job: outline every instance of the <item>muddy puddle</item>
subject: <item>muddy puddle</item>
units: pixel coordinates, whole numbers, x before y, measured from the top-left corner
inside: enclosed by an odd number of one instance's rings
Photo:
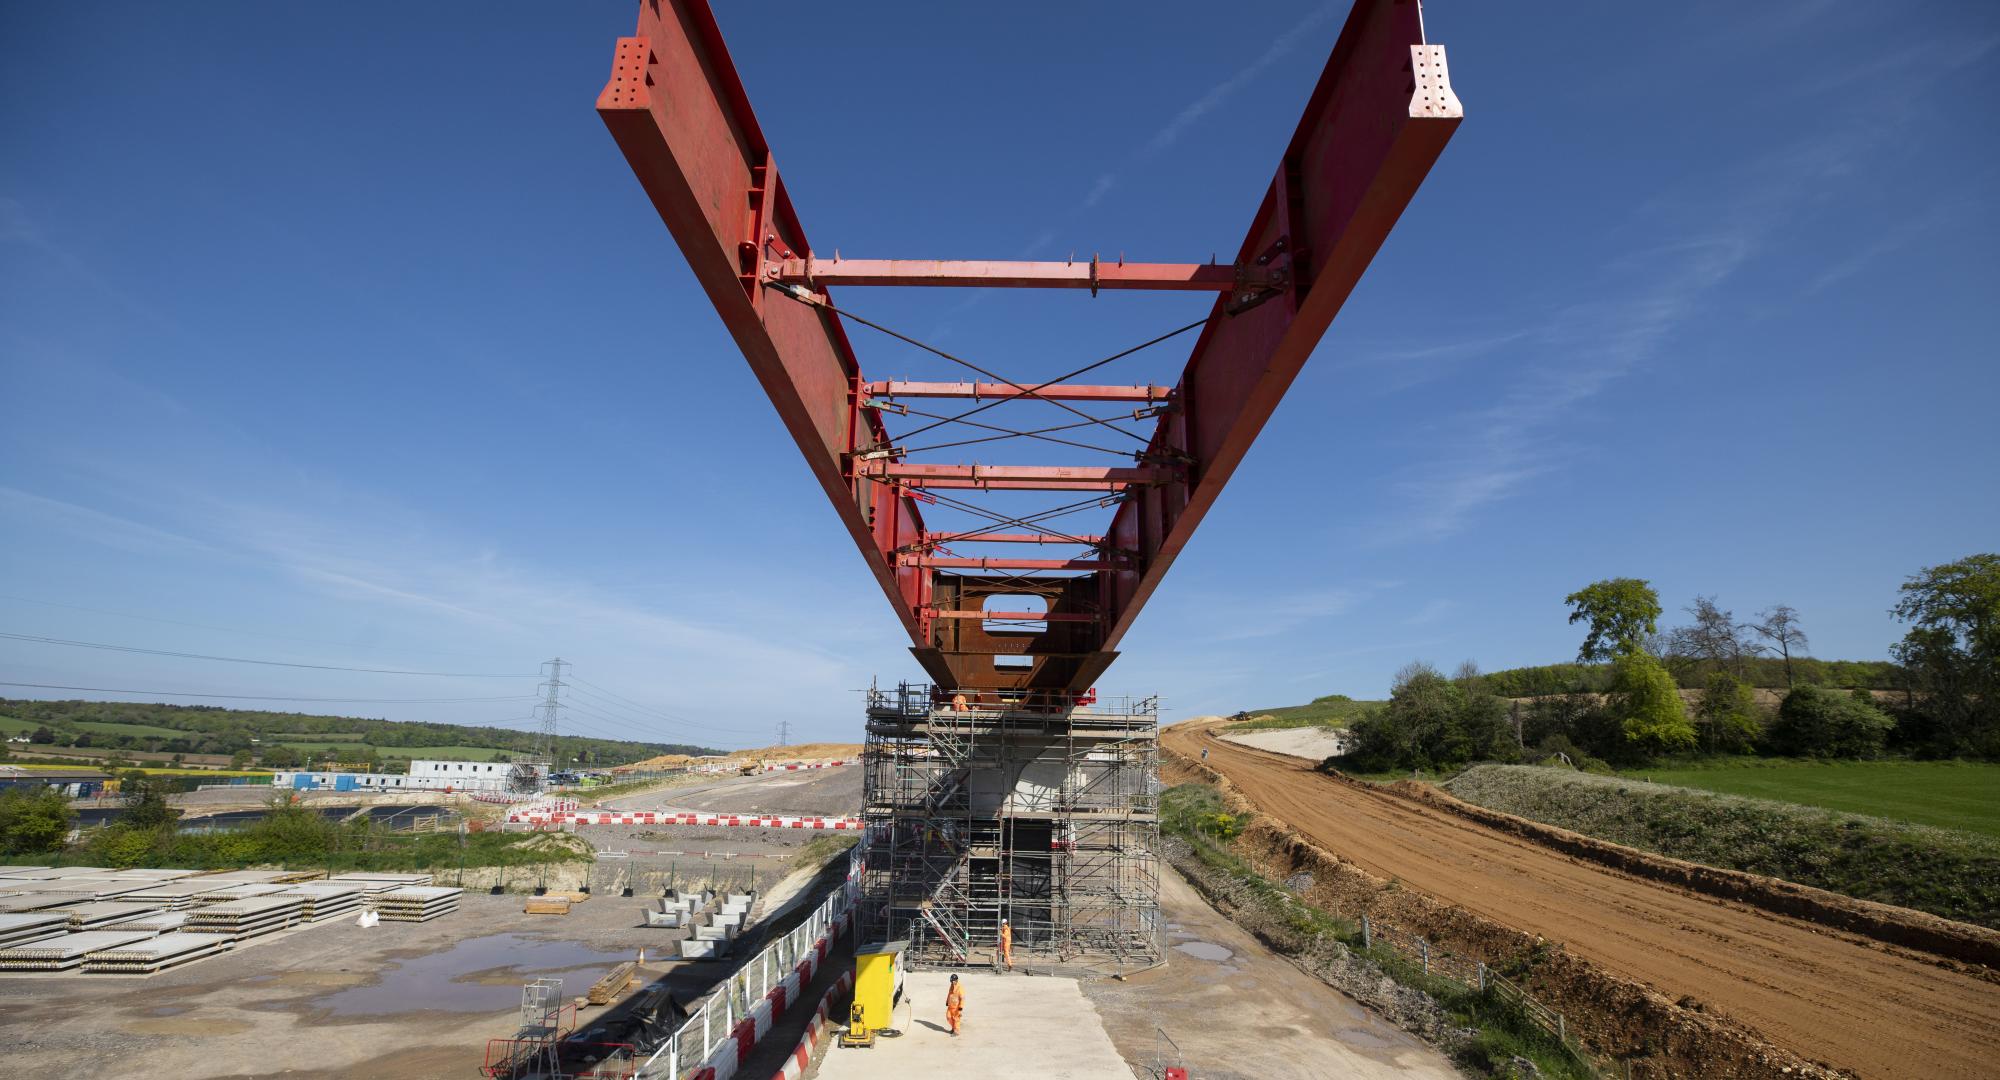
[[[1176,944],[1172,947],[1177,951],[1197,959],[1216,962],[1224,962],[1233,958],[1233,953],[1226,947],[1199,940],[1191,940]]]
[[[417,1011],[484,1012],[515,1008],[521,1001],[521,983],[530,977],[563,979],[565,996],[580,995],[615,963],[635,956],[627,951],[602,951],[572,942],[539,940],[519,934],[501,934],[463,940],[438,953],[397,961],[374,984],[350,987],[309,1000],[307,1007],[328,1009],[335,1016],[399,1013]]]

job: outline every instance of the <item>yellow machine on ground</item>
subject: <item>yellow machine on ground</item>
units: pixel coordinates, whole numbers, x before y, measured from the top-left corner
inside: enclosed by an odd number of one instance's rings
[[[861,947],[856,951],[854,993],[847,1030],[840,1036],[840,1045],[847,1047],[872,1047],[878,1032],[890,1028],[893,1010],[900,1001],[903,991],[904,953],[909,943],[906,939]]]

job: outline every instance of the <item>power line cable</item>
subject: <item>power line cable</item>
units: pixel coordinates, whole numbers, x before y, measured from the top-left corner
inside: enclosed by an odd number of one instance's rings
[[[397,650],[384,647],[244,629],[213,624],[185,621],[80,605],[60,603],[10,594],[0,594],[0,599],[43,606],[182,627],[210,630],[250,637],[299,642],[365,651],[396,651],[415,652],[422,655],[467,656],[473,654],[425,650]]]
[[[402,699],[374,698],[307,697],[265,695],[173,692],[119,688],[110,688],[0,681],[0,686],[166,697],[328,703],[424,704],[533,700],[535,695],[506,695],[477,697]]]
[[[627,706],[628,710],[649,718],[662,717],[669,721],[700,730],[710,730],[734,733],[749,734],[750,730],[696,721],[656,707],[649,707],[590,682],[576,678],[572,674],[570,681],[572,685],[579,685],[592,688],[600,695]]]
[[[443,672],[396,669],[378,669],[336,665],[300,663],[190,653],[4,632],[0,632],[0,638],[32,643],[84,648],[137,654],[301,669],[412,676],[462,678],[540,678],[539,674]]]

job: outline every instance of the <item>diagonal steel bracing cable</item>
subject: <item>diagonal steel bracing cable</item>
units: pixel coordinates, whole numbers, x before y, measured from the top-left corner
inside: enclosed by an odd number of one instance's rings
[[[1090,422],[1099,425],[1145,444],[1150,444],[1150,438],[1120,427],[1107,418],[1095,417],[1062,401],[1040,395],[1037,391],[1059,383],[1122,356],[1127,355],[1190,329],[1206,324],[1207,318],[1047,383],[1031,388],[948,352],[834,305],[831,301],[796,286],[778,286],[779,291],[798,301],[844,317],[908,344],[1012,387],[1026,396],[1047,402]],[[996,400],[952,419],[958,420],[992,406]],[[950,421],[939,421],[932,425],[904,435],[912,435]]]
[[[1107,453],[1123,458],[1131,458],[1130,452],[1070,440],[1051,437],[1047,433],[1092,426],[1086,421],[1029,430],[1019,430],[973,421],[959,421],[968,426],[1003,433],[996,435],[903,449],[903,453],[912,454],[1021,437]],[[917,410],[908,410],[907,415],[950,421],[955,419]]]
[[[1175,337],[1188,331],[1206,325],[1208,320],[1204,318],[1158,336],[1140,344],[1121,351],[1065,374],[1038,384],[1034,389],[1041,390],[1056,386],[1113,362]],[[908,438],[951,422],[964,422],[967,418],[1003,403],[1010,399],[996,399],[935,423],[904,433],[903,437]],[[1114,428],[1120,432],[1126,429]]]

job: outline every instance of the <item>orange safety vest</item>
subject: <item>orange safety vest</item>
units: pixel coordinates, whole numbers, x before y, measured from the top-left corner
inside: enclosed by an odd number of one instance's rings
[[[1012,933],[1010,925],[1002,925],[1000,933],[1000,942],[1003,952],[1011,952],[1012,942]]]
[[[949,1015],[955,1015],[962,1011],[964,998],[962,984],[954,983],[949,989],[946,1002],[946,1010]]]

